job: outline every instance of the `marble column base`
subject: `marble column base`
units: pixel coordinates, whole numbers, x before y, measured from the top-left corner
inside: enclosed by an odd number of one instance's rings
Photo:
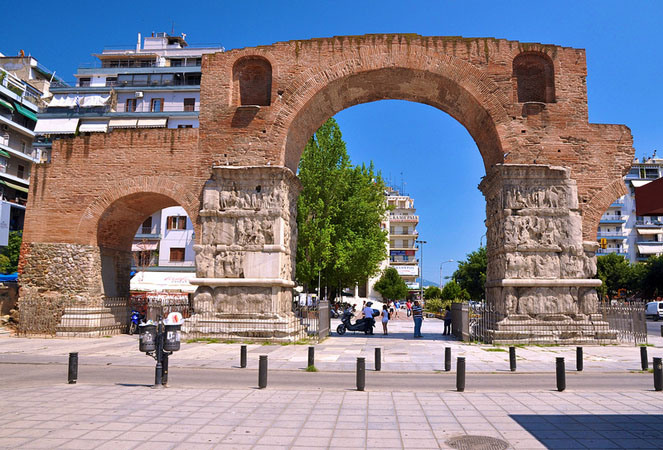
[[[121,334],[126,332],[128,323],[128,314],[118,314],[117,312],[105,307],[66,307],[60,323],[56,327],[56,336],[61,337],[100,337]]]

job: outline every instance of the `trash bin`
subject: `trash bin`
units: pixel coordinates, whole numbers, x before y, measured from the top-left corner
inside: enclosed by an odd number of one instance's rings
[[[180,331],[182,324],[178,324],[176,325],[165,325],[165,331],[164,348],[163,346],[164,351],[178,351],[180,348],[181,331]]]
[[[151,352],[156,350],[156,341],[157,329],[156,325],[151,324],[147,325],[140,324],[139,329],[140,329],[139,342],[139,350],[142,352]]]

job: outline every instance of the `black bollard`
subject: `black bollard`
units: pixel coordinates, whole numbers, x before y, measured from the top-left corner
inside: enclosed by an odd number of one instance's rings
[[[247,346],[245,345],[241,345],[240,352],[240,368],[246,368],[247,364]]]
[[[641,364],[641,368],[643,371],[648,370],[648,362],[647,347],[644,346],[640,347]]]
[[[465,388],[465,376],[466,370],[465,361],[465,357],[457,357],[457,364],[456,368],[457,376],[456,384],[458,392],[464,392]]]
[[[556,372],[557,386],[557,390],[561,392],[565,390],[566,386],[565,371],[565,364],[564,357],[556,357]]]
[[[577,347],[576,350],[576,365],[577,371],[582,371],[583,369],[583,348],[581,347]]]
[[[357,357],[356,380],[357,391],[364,391],[365,387],[365,357]]]
[[[381,363],[382,355],[381,348],[377,347],[376,349],[375,347],[375,371],[381,371]]]
[[[259,355],[259,363],[258,386],[260,390],[266,388],[267,384],[268,360],[268,355]]]
[[[78,370],[78,351],[69,353],[68,376],[68,384],[76,384],[77,380]]]
[[[309,346],[308,349],[308,367],[311,367],[315,365],[314,361],[315,359],[315,349],[313,346]]]
[[[162,360],[162,377],[161,382],[163,386],[167,386],[168,382],[168,366],[169,354],[164,352]]]
[[[653,363],[654,385],[655,391],[663,391],[663,367],[662,358],[658,357],[653,358]]]
[[[663,337],[663,325],[661,325],[661,337]]]
[[[451,349],[450,347],[446,347],[445,350],[445,371],[450,371],[451,369]]]
[[[509,353],[510,371],[515,372],[516,370],[516,351],[515,347],[511,346],[509,348]]]

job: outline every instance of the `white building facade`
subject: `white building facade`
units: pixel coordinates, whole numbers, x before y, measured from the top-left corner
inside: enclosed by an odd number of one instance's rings
[[[656,157],[655,152],[653,157],[634,161],[632,168],[625,177],[625,183],[629,193],[621,197],[611,204],[600,220],[597,236],[599,243],[604,239],[605,248],[599,248],[597,255],[616,253],[625,257],[632,263],[644,262],[651,256],[657,256],[663,254],[663,217],[636,217],[635,189],[663,176],[663,159]]]

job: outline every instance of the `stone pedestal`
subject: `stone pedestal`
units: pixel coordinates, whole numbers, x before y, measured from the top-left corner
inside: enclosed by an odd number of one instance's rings
[[[303,337],[303,331],[292,311],[292,292],[294,275],[296,235],[296,203],[302,185],[288,168],[270,166],[240,167],[219,166],[212,169],[212,176],[203,189],[203,202],[200,214],[202,229],[200,244],[195,246],[197,277],[190,282],[198,287],[193,298],[194,315],[185,322],[183,332],[213,337],[279,340],[292,341]]]
[[[598,298],[595,290],[602,282],[592,278],[596,272],[596,242],[582,242],[582,221],[578,204],[576,182],[569,178],[569,169],[543,165],[497,165],[479,186],[487,200],[487,243],[488,265],[486,287],[487,304],[494,306],[501,318],[497,323],[494,336],[494,343],[544,343],[553,344],[616,343],[616,333],[596,314]]]

